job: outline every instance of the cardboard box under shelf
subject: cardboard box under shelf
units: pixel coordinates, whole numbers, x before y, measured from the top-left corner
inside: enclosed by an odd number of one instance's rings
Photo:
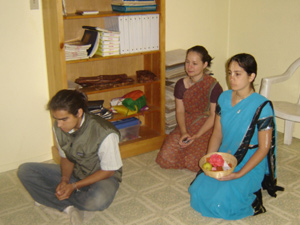
[[[120,143],[123,142],[136,139],[139,138],[139,132],[141,121],[138,119],[134,117],[130,117],[132,118],[128,118],[120,120],[114,121],[112,122],[116,128],[120,131],[121,136],[120,141]]]

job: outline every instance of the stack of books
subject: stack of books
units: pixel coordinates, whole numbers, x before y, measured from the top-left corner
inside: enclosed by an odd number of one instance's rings
[[[66,61],[84,59],[90,58],[94,56],[98,48],[100,39],[100,35],[99,32],[95,31],[96,30],[85,29],[82,37],[81,40],[70,40],[65,42],[65,51]]]
[[[95,53],[95,55],[98,55],[104,57],[104,56],[119,55],[120,53],[120,32],[112,31],[98,27],[90,26],[83,26],[84,30],[85,29],[93,30],[98,32],[100,36],[99,39],[99,44],[97,49]]]
[[[91,44],[89,44],[79,41],[67,41],[65,44],[65,55],[66,61],[82,59],[86,59],[89,58],[87,50],[91,47]]]
[[[157,6],[155,0],[111,0],[112,9],[113,11],[124,12],[135,12],[152,11],[156,11]]]
[[[118,55],[120,54],[120,33],[118,32],[103,30],[104,31],[100,31],[100,43],[97,51],[96,54],[97,55],[103,56]]]
[[[165,92],[165,130],[166,134],[169,134],[176,126],[177,125],[175,109],[175,103],[174,90],[176,82],[180,79],[185,77],[186,75],[184,67],[185,58],[186,54],[186,51],[182,49],[177,49],[170,51],[166,52],[166,63],[165,61],[166,66],[165,77],[166,81]]]

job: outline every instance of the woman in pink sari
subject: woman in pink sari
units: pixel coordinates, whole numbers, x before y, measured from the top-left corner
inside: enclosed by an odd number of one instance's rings
[[[187,74],[187,77],[180,79],[176,84],[174,93],[176,104],[176,112],[177,126],[168,136],[165,140],[157,156],[156,161],[162,168],[166,168],[181,169],[186,168],[192,171],[196,172],[200,169],[198,164],[201,157],[206,154],[208,143],[212,133],[212,129],[214,124],[216,104],[218,97],[223,91],[217,80],[210,75],[206,69],[210,67],[212,58],[204,47],[200,46],[195,46],[187,50],[185,65],[185,70]]]

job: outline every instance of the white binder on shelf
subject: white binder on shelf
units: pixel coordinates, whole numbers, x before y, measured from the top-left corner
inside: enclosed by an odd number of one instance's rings
[[[123,20],[124,36],[124,54],[128,54],[130,52],[129,39],[129,23],[128,16],[123,16]]]
[[[143,38],[142,31],[143,33],[142,26],[142,17],[141,15],[137,15],[136,17],[135,15],[135,20],[136,36],[136,50],[137,52],[141,52],[144,51],[143,48]]]
[[[151,50],[159,50],[159,14],[152,14],[151,17],[150,21],[151,39]]]
[[[120,54],[125,54],[126,52],[125,43],[125,39],[124,24],[124,17],[122,16],[118,16],[119,31],[120,33]]]
[[[105,20],[105,28],[113,31],[117,31],[120,32],[120,54],[127,54],[129,53],[129,49],[128,28],[127,16],[116,16],[112,17],[105,17],[104,22]]]
[[[120,54],[125,54],[138,52],[159,50],[159,14],[146,14],[142,15],[119,16],[109,17],[105,17],[105,29],[116,31],[120,32]]]
[[[151,51],[151,28],[150,23],[151,15],[149,14],[145,14],[147,15],[142,15],[142,36],[143,47],[144,51]]]
[[[136,31],[135,20],[135,16],[128,16],[129,28],[129,52],[132,53],[136,52],[136,33],[135,29]]]

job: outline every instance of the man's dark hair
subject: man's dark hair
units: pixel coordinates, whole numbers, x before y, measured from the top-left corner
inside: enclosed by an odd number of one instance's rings
[[[87,103],[87,98],[85,94],[77,90],[71,90],[63,89],[56,93],[56,95],[52,97],[47,106],[47,109],[51,111],[62,110],[64,110],[75,116],[77,115],[79,109],[82,108],[84,112],[88,112]]]

